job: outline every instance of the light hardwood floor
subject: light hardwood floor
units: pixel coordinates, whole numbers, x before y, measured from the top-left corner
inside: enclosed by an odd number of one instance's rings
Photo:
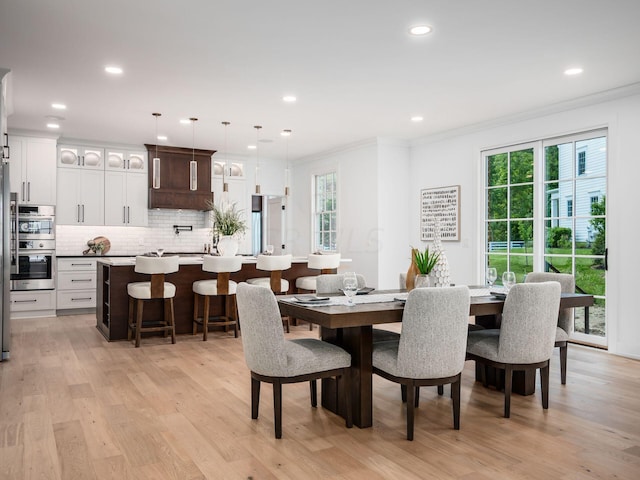
[[[374,427],[369,429],[345,429],[343,420],[320,408],[310,408],[307,383],[283,386],[283,439],[274,440],[271,387],[263,384],[259,420],[250,419],[250,378],[244,362],[240,337],[213,331],[206,343],[199,337],[179,336],[175,345],[161,338],[144,340],[139,350],[127,342],[107,343],[95,328],[92,315],[14,321],[11,361],[0,363],[0,478],[5,479],[226,479],[414,479],[437,478],[478,479],[517,479],[640,478],[640,363],[584,347],[569,346],[568,385],[561,386],[556,348],[551,369],[550,409],[543,412],[539,392],[531,397],[512,396],[512,419],[502,419],[503,395],[474,382],[472,362],[468,362],[463,376],[461,430],[453,431],[449,396],[438,397],[434,388],[422,388],[414,442],[405,440],[405,415],[398,386],[374,376]],[[318,335],[303,325],[292,328],[291,338]]]

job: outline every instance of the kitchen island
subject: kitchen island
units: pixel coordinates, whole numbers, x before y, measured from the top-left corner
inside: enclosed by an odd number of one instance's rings
[[[128,305],[127,285],[131,282],[149,281],[149,276],[134,272],[135,257],[97,257],[97,303],[96,308],[97,328],[108,341],[127,339]],[[191,334],[194,308],[192,285],[194,281],[216,278],[215,274],[202,271],[202,256],[180,256],[180,271],[167,275],[165,281],[173,283],[176,287],[176,295],[174,299],[176,334]],[[294,257],[291,268],[282,272],[282,277],[290,282],[289,293],[295,293],[295,281],[298,277],[320,274],[318,270],[308,268],[306,257]],[[256,270],[256,257],[245,257],[241,271],[230,274],[230,280],[241,282],[249,278],[268,277],[270,272]],[[150,302],[145,307],[145,318],[162,318],[162,302]],[[214,298],[211,303],[212,315],[222,314],[223,298]]]

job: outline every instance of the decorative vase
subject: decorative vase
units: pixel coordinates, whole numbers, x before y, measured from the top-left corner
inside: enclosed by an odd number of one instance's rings
[[[411,291],[415,286],[415,280],[416,276],[420,273],[417,267],[415,257],[415,253],[416,249],[411,248],[411,263],[407,272],[406,277],[406,290]]]
[[[420,274],[420,273],[415,276],[414,284],[414,288],[425,288],[430,287],[431,283],[430,276],[427,274]]]
[[[238,241],[234,236],[222,235],[219,239],[217,245],[218,252],[223,256],[234,256],[237,254],[239,246]]]

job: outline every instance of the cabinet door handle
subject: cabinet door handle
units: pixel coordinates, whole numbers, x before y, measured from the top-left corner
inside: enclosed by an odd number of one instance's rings
[[[71,282],[92,282],[92,279],[71,279]]]
[[[130,223],[130,208],[129,206],[125,207],[127,208],[127,223]]]
[[[30,182],[27,182],[27,201],[31,201],[30,196]]]
[[[22,186],[21,191],[22,200],[25,201],[25,182],[22,182]]]
[[[70,265],[75,266],[91,266],[91,263],[73,263]]]
[[[85,301],[92,300],[92,297],[86,297],[82,298],[71,298],[72,301]]]
[[[77,204],[77,222],[79,223],[81,222],[80,211],[80,206],[81,205]]]
[[[82,221],[84,224],[85,220],[85,206],[86,205],[82,204]]]
[[[26,300],[14,300],[14,303],[36,303],[37,301],[37,299],[30,299]]]
[[[126,223],[126,208],[127,207],[123,206],[123,223]]]

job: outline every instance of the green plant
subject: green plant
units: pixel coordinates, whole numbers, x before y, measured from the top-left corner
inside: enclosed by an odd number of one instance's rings
[[[245,233],[247,228],[246,223],[242,215],[242,210],[237,210],[236,203],[218,205],[210,201],[207,203],[211,210],[211,214],[213,223],[213,228],[219,235],[230,236]]]
[[[414,256],[415,262],[420,274],[429,274],[435,266],[441,256],[439,252],[430,253],[429,248],[430,247],[426,247],[424,252],[422,252],[418,249],[412,247],[412,252]]]
[[[548,229],[547,234],[547,246],[550,248],[570,248],[571,246],[572,231],[571,228],[563,227],[553,227]]]

